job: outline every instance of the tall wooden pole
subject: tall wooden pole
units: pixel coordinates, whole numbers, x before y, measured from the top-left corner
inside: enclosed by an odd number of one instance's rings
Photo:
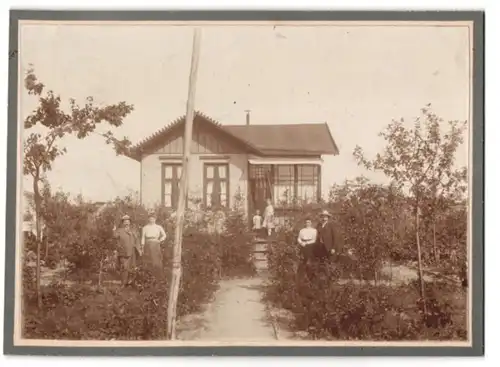
[[[176,337],[175,331],[177,303],[182,272],[181,259],[182,261],[182,243],[184,219],[184,215],[187,201],[188,187],[188,179],[190,151],[194,116],[194,103],[196,88],[196,82],[199,60],[201,32],[197,27],[194,31],[191,65],[186,113],[184,139],[183,152],[182,173],[181,177],[179,199],[177,207],[177,213],[175,235],[175,239],[173,251],[173,260],[171,284],[168,302],[167,319],[167,338],[174,341]]]
[[[420,292],[423,308],[424,317],[427,317],[427,309],[425,289],[425,283],[423,275],[422,253],[421,249],[420,238],[420,219],[421,211],[417,200],[416,217],[416,241],[417,245],[418,267],[418,276],[420,284]]]

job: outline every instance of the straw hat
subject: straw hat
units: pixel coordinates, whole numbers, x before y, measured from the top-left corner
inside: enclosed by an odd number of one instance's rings
[[[319,215],[320,217],[324,217],[325,216],[329,217],[333,216],[327,211],[329,210],[322,210],[320,214]]]
[[[126,220],[130,220],[131,219],[129,215],[126,215],[122,216],[121,220],[122,222]]]

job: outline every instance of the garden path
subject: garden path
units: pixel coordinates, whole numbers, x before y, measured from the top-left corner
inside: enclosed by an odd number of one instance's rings
[[[255,263],[258,273],[255,277],[231,279],[221,281],[219,290],[216,292],[214,301],[208,305],[203,313],[196,315],[190,315],[182,319],[178,325],[178,339],[185,340],[200,340],[222,342],[262,342],[280,340],[290,337],[283,330],[279,330],[270,312],[262,301],[262,292],[266,276],[265,272],[266,266],[265,255],[258,252],[255,256]],[[259,250],[259,244],[256,249]]]
[[[190,317],[182,322],[188,325],[188,329],[178,331],[178,338],[186,340],[201,340],[223,342],[255,342],[276,340],[276,335],[265,306],[261,301],[261,293],[262,281],[261,277],[252,277],[254,278],[223,280],[213,302],[209,304],[203,314]]]
[[[257,270],[257,276],[250,278],[229,279],[220,281],[220,287],[215,296],[214,301],[206,305],[204,312],[183,317],[179,322],[177,326],[178,333],[177,338],[181,340],[202,340],[216,342],[264,342],[268,341],[300,339],[306,337],[300,333],[293,333],[285,329],[293,317],[290,312],[282,309],[270,309],[262,302],[262,292],[266,278],[267,260],[264,252],[266,244],[256,243],[255,263]],[[385,265],[382,272],[389,280],[379,280],[377,284],[391,286],[407,283],[418,278],[416,270],[403,265],[390,267]],[[352,279],[341,279],[338,283],[364,283],[363,281]],[[430,280],[430,276],[425,279]]]

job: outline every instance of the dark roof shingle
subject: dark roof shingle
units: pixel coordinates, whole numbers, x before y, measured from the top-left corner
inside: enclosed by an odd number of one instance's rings
[[[329,154],[338,155],[339,151],[335,142],[326,123],[295,124],[277,125],[223,125],[215,120],[196,110],[195,117],[195,121],[208,123],[218,130],[226,133],[237,141],[246,145],[250,152],[265,155],[276,155],[280,156],[301,155],[314,155]],[[142,149],[163,139],[173,130],[185,122],[185,116],[181,116],[163,128],[132,147],[129,156],[134,159],[139,160]]]
[[[339,155],[338,148],[334,140],[326,123],[311,123],[309,124],[260,125],[222,125],[223,129],[240,138],[248,142],[257,148],[264,154],[288,155],[292,154],[328,154]]]

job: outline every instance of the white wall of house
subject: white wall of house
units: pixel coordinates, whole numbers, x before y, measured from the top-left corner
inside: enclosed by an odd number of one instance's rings
[[[246,154],[223,154],[227,158],[220,159],[221,155],[214,155],[212,159],[210,154],[191,154],[189,169],[189,198],[203,199],[203,185],[204,163],[229,163],[229,205],[232,207],[234,203],[234,197],[240,192],[243,196],[243,202],[245,213],[247,210],[247,172],[248,162]],[[144,157],[141,163],[141,201],[144,206],[151,208],[162,204],[162,163],[181,163],[180,157],[170,157],[164,154],[151,154]]]
[[[330,163],[329,156],[323,156],[324,161],[318,158],[306,157],[302,159],[281,157],[256,157],[245,153],[244,149],[239,144],[202,121],[197,123],[196,119],[193,128],[193,139],[191,145],[191,153],[189,175],[189,197],[193,199],[200,199],[203,203],[204,175],[204,164],[225,163],[229,164],[229,207],[233,206],[235,202],[234,197],[239,193],[243,199],[241,203],[246,213],[248,213],[248,165],[249,161],[253,164],[321,164],[321,192],[323,199],[327,197],[332,184],[331,179],[332,175],[336,175],[335,170]],[[162,177],[162,163],[178,164],[182,162],[183,140],[183,131],[180,126],[175,128],[165,137],[163,142],[144,147],[144,154],[141,161],[141,203],[148,208],[152,208],[162,204],[162,198],[164,181]]]

